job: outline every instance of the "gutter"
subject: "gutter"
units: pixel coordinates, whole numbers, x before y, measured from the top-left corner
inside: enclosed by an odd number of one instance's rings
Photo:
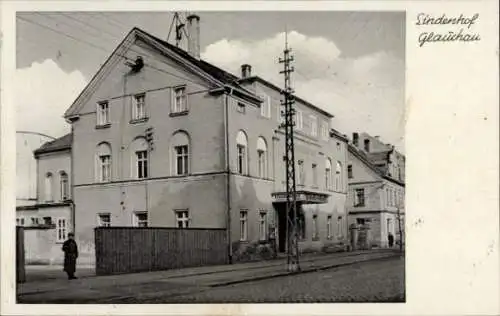
[[[221,89],[226,92],[224,100],[224,121],[225,143],[225,155],[226,183],[227,213],[226,220],[227,218],[226,229],[227,236],[228,258],[229,264],[232,264],[232,255],[233,257],[232,248],[232,242],[231,237],[232,233],[231,204],[230,171],[229,152],[229,132],[228,123],[229,101],[229,96],[233,94],[233,88],[227,86]]]
[[[74,199],[74,172],[75,174],[74,165],[74,153],[72,143],[70,146],[70,192],[71,208],[72,227],[72,231],[75,235],[76,227],[76,213]],[[71,141],[73,144],[74,138],[74,126],[72,121],[71,128]]]

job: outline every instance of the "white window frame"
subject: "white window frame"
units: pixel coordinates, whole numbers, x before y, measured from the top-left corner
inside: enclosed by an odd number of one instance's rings
[[[187,209],[176,209],[175,212],[177,226],[175,227],[183,229],[188,228],[189,228],[190,219],[189,214],[189,210]]]
[[[262,100],[262,101],[260,109],[260,115],[265,118],[270,118],[271,116],[271,97],[264,94],[263,94],[259,96]]]
[[[243,209],[241,210],[240,211],[240,241],[247,241],[248,239],[248,210],[244,209]]]
[[[310,118],[311,126],[311,134],[313,137],[317,137],[318,131],[318,118],[316,116],[312,115],[310,115],[309,118]]]
[[[277,104],[277,122],[281,125],[285,123],[285,118],[283,114],[281,113],[282,111],[282,106],[280,102],[278,103]]]
[[[146,110],[146,94],[144,93],[140,93],[142,94],[137,94],[133,96],[133,103],[132,120],[139,120],[144,119],[147,117]]]
[[[325,161],[325,189],[327,190],[331,190],[332,188],[332,163],[331,159],[327,158]]]
[[[187,90],[186,86],[179,86],[172,88],[172,105],[171,112],[174,113],[183,113],[188,111],[188,97]]]
[[[267,176],[267,152],[264,150],[257,150],[258,163],[258,167],[259,177],[262,178],[266,178]]]
[[[67,239],[68,227],[67,219],[62,217],[56,219],[56,239],[58,243],[64,242]]]
[[[148,227],[149,223],[148,224],[149,217],[147,212],[145,211],[138,211],[134,212],[134,226],[137,227]],[[146,215],[146,220],[138,218],[142,215]],[[145,226],[141,226],[141,224],[144,224],[145,222]]]
[[[361,207],[366,206],[366,193],[364,188],[358,188],[354,190],[354,206],[357,207]],[[358,192],[362,192],[362,197],[363,195],[362,202],[364,203],[361,203],[361,199],[359,197]]]
[[[339,239],[343,238],[343,218],[342,216],[338,216],[337,219],[337,238]]]
[[[329,137],[328,132],[328,128],[326,123],[322,124],[321,128],[321,132],[323,140],[328,141]]]
[[[318,186],[318,165],[315,163],[313,163],[311,167],[312,167],[312,184],[315,188],[316,187]]]
[[[111,214],[109,213],[99,213],[97,218],[98,222],[98,226],[101,227],[110,227],[111,225]],[[103,218],[106,218],[107,216],[108,220],[108,221],[103,220]]]
[[[349,166],[348,164],[347,171],[348,175],[348,179],[352,179],[354,177],[353,172],[353,166],[351,163]]]
[[[304,164],[305,164],[304,160],[300,159],[297,163],[297,168],[299,177],[298,181],[298,185],[305,185],[305,168]]]
[[[184,145],[180,145],[174,146],[175,162],[175,174],[179,176],[186,175],[190,174],[189,173],[189,145],[185,144]],[[179,170],[179,161],[180,159],[181,169],[183,170]]]
[[[147,179],[149,176],[149,159],[148,150],[137,150],[136,152],[135,150],[136,168],[136,178],[139,179]]]
[[[342,190],[342,166],[340,162],[336,160],[335,182],[335,189],[337,192],[341,192]]]
[[[45,176],[45,180],[44,187],[45,191],[44,194],[45,194],[44,198],[46,202],[52,202],[54,201],[53,186],[53,178],[54,178],[53,174],[49,172]]]
[[[237,160],[238,168],[238,173],[244,175],[248,174],[247,154],[247,146],[238,143],[237,148],[237,156],[238,162]]]
[[[63,172],[61,173],[60,174],[60,189],[61,201],[64,201],[69,199],[69,178],[67,173]]]
[[[303,128],[303,114],[301,110],[296,109],[295,112],[295,125],[294,127],[299,130],[302,130]]]
[[[267,236],[267,212],[263,211],[260,211],[259,214],[259,240],[263,241],[268,239]]]
[[[99,154],[98,156],[99,170],[99,182],[109,182],[111,179],[111,155],[105,154]]]
[[[318,225],[318,216],[317,214],[313,214],[312,217],[312,239],[315,240],[319,238]]]
[[[109,102],[107,101],[97,102],[97,126],[104,126],[110,124],[110,111]]]

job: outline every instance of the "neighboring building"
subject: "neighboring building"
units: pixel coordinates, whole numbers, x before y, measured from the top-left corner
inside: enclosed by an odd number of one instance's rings
[[[92,262],[94,258],[94,227],[99,226],[136,226],[228,228],[232,250],[236,250],[251,242],[267,241],[269,226],[277,225],[279,250],[284,252],[285,240],[284,194],[285,189],[284,138],[279,103],[281,89],[256,76],[251,76],[251,67],[244,64],[240,78],[199,59],[199,18],[191,15],[188,22],[189,48],[186,52],[137,28],[133,29],[106,62],[64,115],[73,129],[72,164],[76,238],[80,248],[80,262]],[[344,241],[347,237],[347,215],[344,208],[347,195],[347,139],[330,128],[332,115],[297,97],[296,131],[295,144],[296,152],[301,248],[318,248],[329,242]]]
[[[404,219],[405,183],[404,178],[405,160],[404,156],[396,151],[393,146],[384,144],[376,137],[372,137],[365,133],[361,134],[353,133],[353,143],[349,144],[348,171],[349,192],[348,199],[349,225],[356,224],[369,224],[371,229],[371,236],[373,244],[379,247],[388,247],[388,234],[392,233],[395,238],[395,242],[400,239],[399,224],[404,235]]]
[[[26,263],[62,263],[63,255],[61,250],[62,244],[67,237],[68,232],[73,229],[73,224],[71,192],[71,148],[72,138],[70,133],[58,139],[46,143],[33,153],[36,160],[37,179],[36,188],[36,204],[16,206],[16,225],[24,227],[25,253]]]

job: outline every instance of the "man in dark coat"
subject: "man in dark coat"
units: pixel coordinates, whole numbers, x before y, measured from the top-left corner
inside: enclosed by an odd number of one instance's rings
[[[78,248],[76,243],[74,239],[74,234],[69,232],[68,236],[68,240],[63,243],[62,250],[64,253],[64,271],[68,274],[68,280],[77,279],[74,274],[76,270],[76,260],[78,256]]]

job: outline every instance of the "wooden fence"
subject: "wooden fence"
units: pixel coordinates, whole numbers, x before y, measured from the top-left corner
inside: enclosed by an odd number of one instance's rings
[[[96,275],[104,275],[162,270],[189,267],[220,264],[227,264],[228,253],[225,229],[189,229],[144,227],[100,227],[95,229]]]
[[[19,283],[24,283],[26,278],[25,273],[25,264],[24,241],[24,231],[23,227],[16,226],[16,282]]]

